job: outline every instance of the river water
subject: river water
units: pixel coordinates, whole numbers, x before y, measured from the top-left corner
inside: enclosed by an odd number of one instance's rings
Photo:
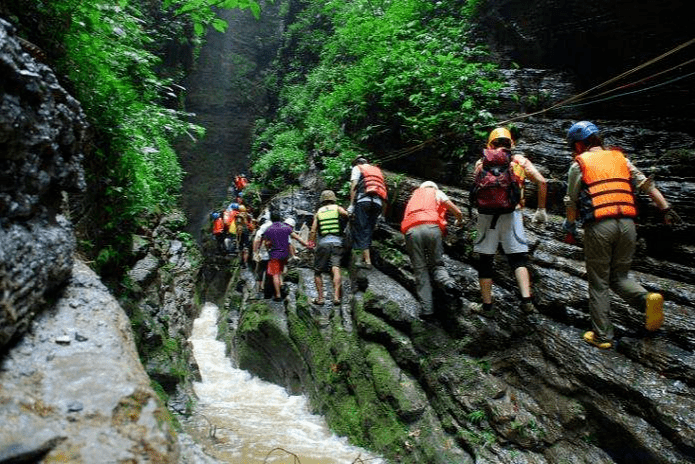
[[[349,445],[347,440],[331,433],[323,417],[310,413],[307,397],[288,394],[284,388],[261,380],[247,372],[233,367],[230,359],[225,356],[225,346],[223,342],[216,340],[218,307],[206,302],[194,324],[190,340],[201,375],[202,381],[193,385],[199,400],[191,419],[184,426],[203,446],[207,454],[223,462],[243,464],[265,463],[324,464],[362,463],[381,464],[387,462],[371,455],[363,449]]]

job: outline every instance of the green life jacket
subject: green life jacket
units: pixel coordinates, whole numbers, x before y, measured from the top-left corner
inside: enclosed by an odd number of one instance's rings
[[[333,204],[330,204],[319,208],[316,214],[318,222],[319,236],[325,236],[330,234],[335,235],[340,235],[341,231],[340,226],[340,219],[337,205]]]

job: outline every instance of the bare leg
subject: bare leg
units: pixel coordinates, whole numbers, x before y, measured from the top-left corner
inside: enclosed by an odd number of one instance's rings
[[[334,300],[338,301],[341,297],[341,278],[340,267],[336,266],[332,266],[333,276],[333,282],[334,296]]]
[[[273,275],[273,281],[275,292],[275,297],[277,298],[281,298],[281,287],[282,283],[281,274],[275,274],[277,275]]]
[[[490,278],[483,278],[479,280],[481,292],[481,295],[483,303],[490,304],[492,303],[492,288],[493,280]]]
[[[530,276],[527,267],[519,267],[515,269],[515,274],[517,281],[518,285],[522,298],[528,298],[531,296],[530,281]]]
[[[324,301],[323,280],[321,275],[315,275],[314,278],[315,284],[317,291],[317,297],[318,301]]]

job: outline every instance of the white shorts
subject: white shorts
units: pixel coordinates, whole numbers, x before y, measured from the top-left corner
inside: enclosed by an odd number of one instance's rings
[[[499,215],[496,225],[494,229],[490,228],[495,215],[480,214],[477,223],[477,237],[472,251],[483,254],[495,254],[500,243],[505,254],[523,253],[528,252],[528,243],[523,225],[523,216],[521,210],[518,209],[513,212]]]

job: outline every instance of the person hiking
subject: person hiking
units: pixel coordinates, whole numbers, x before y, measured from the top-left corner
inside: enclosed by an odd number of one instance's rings
[[[647,194],[663,214],[664,222],[668,224],[681,223],[680,218],[654,184],[652,178],[648,178],[631,163],[620,150],[605,150],[598,127],[590,121],[581,121],[572,125],[568,131],[567,138],[573,153],[573,159],[568,174],[567,193],[565,197],[566,217],[562,228],[575,238],[577,234],[577,220],[583,223],[583,242],[589,293],[589,308],[593,330],[584,333],[583,338],[587,343],[602,349],[608,349],[613,345],[614,329],[609,317],[610,302],[611,289],[631,306],[645,314],[645,330],[657,331],[663,322],[663,297],[660,293],[649,292],[640,284],[628,278],[628,274],[636,246],[635,218],[638,214],[635,191],[641,191]]]
[[[216,211],[211,213],[212,225],[212,233],[213,237],[216,241],[218,253],[224,253],[225,251],[224,238],[225,240],[225,228],[224,221],[220,212]]]
[[[244,205],[239,205],[238,212],[235,218],[236,226],[237,249],[241,254],[241,261],[244,265],[248,265],[248,260],[250,244],[250,236],[253,226],[252,221],[247,209]]]
[[[350,204],[347,210],[353,218],[351,226],[353,245],[353,250],[362,250],[362,259],[356,264],[359,268],[372,269],[370,249],[373,233],[379,217],[385,214],[387,195],[387,190],[381,169],[376,166],[370,165],[365,157],[359,156],[353,160],[350,181]]]
[[[322,274],[331,272],[333,287],[333,305],[341,304],[341,277],[340,264],[343,253],[343,243],[341,218],[347,219],[349,215],[347,210],[336,204],[336,194],[331,190],[323,190],[320,195],[320,206],[314,216],[309,236],[309,245],[315,245],[314,277],[317,293],[317,297],[312,300],[313,304],[321,305],[325,303]],[[318,243],[316,241],[318,235]]]
[[[246,174],[242,173],[235,176],[234,183],[235,196],[240,197],[241,192],[245,189],[248,184],[248,180],[245,175]]]
[[[446,216],[447,212],[454,215],[458,224],[462,222],[462,212],[434,182],[425,181],[414,191],[406,206],[404,216],[401,225],[401,231],[405,236],[406,247],[411,263],[416,282],[416,293],[421,305],[420,316],[426,317],[434,314],[430,272],[434,281],[444,289],[449,291],[458,289],[456,282],[451,278],[444,265],[443,256],[443,237],[446,233]]]
[[[508,129],[500,127],[491,131],[483,157],[476,162],[473,175],[474,180],[471,192],[471,203],[479,210],[473,251],[480,255],[478,268],[480,289],[482,302],[473,306],[473,311],[489,313],[492,309],[493,260],[500,244],[514,273],[521,296],[521,309],[527,313],[535,312],[535,307],[532,298],[530,277],[527,265],[528,244],[525,233],[521,205],[522,185],[525,178],[535,183],[538,189],[537,209],[533,217],[534,223],[543,223],[547,221],[547,214],[545,209],[547,190],[546,180],[528,159],[523,156],[511,152],[514,145],[511,133]]]
[[[225,249],[228,254],[233,254],[237,252],[236,243],[237,245],[236,232],[236,217],[238,213],[238,209],[239,205],[236,203],[232,203],[223,211],[223,222],[225,226],[225,237],[224,241],[225,245]]]
[[[267,269],[267,275],[272,276],[275,294],[274,301],[281,301],[282,297],[281,293],[284,268],[290,255],[290,238],[293,238],[307,248],[309,244],[303,240],[293,229],[291,226],[281,221],[279,214],[273,210],[270,214],[270,221],[273,223],[262,233],[262,239],[266,241],[265,244],[269,251],[269,259]]]
[[[269,254],[262,236],[265,231],[272,223],[270,220],[269,212],[266,210],[261,216],[258,221],[258,226],[254,232],[254,235],[252,243],[252,255],[255,262],[256,294],[255,299],[263,299],[265,291],[265,280],[269,258]]]

